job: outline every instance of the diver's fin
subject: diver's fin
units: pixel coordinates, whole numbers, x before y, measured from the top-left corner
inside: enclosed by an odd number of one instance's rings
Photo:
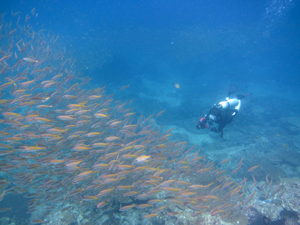
[[[227,98],[228,97],[230,97],[230,95],[236,92],[239,88],[239,86],[234,84],[230,84],[228,88]]]
[[[254,93],[248,93],[250,94],[245,94],[243,95],[239,94],[238,93],[237,98],[240,100],[248,96],[253,94]]]

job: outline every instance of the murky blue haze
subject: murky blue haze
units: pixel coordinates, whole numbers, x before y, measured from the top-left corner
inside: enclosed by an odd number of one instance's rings
[[[285,186],[284,198],[288,199],[289,185],[300,185],[297,181],[300,171],[300,34],[300,5],[298,0],[255,0],[239,1],[235,0],[189,1],[172,0],[156,1],[118,1],[114,0],[88,1],[49,1],[17,0],[7,1],[1,0],[0,5],[0,13],[7,12],[6,21],[13,19],[12,12],[20,11],[23,18],[35,7],[35,13],[29,21],[34,30],[45,29],[55,36],[59,34],[59,40],[70,58],[76,59],[76,73],[93,78],[84,88],[91,89],[106,86],[107,95],[114,94],[114,99],[124,102],[134,99],[130,106],[137,116],[143,115],[147,117],[165,110],[161,116],[154,119],[154,123],[166,130],[174,126],[172,139],[182,141],[186,141],[191,145],[197,144],[203,154],[217,164],[224,159],[231,158],[231,162],[226,169],[231,171],[236,168],[241,158],[245,158],[243,167],[243,171],[232,175],[239,183],[245,176],[250,187],[253,181],[252,174],[246,173],[250,167],[259,165],[255,175],[258,182],[257,193],[262,192],[262,185],[266,178],[273,179],[273,184],[266,183],[270,188],[271,192],[279,185]],[[196,129],[197,121],[206,114],[213,105],[225,100],[230,83],[239,87],[232,97],[238,94],[252,94],[243,99],[238,116],[224,128],[224,138],[208,129]],[[258,205],[269,199],[264,191],[257,198],[254,217],[249,210],[243,224],[271,224],[276,222],[283,224],[287,221],[297,222],[299,210],[274,201],[268,207],[280,206],[281,217],[262,212]],[[11,224],[3,222],[5,218],[31,218],[24,208],[27,203],[19,196],[12,194],[0,202],[0,208],[14,208],[1,214],[2,219],[0,224]],[[144,223],[161,224],[150,220]],[[125,85],[130,86],[120,92]]]

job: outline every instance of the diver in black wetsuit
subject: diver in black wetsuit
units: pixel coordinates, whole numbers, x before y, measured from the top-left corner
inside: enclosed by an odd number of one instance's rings
[[[207,128],[213,131],[213,132],[220,133],[221,137],[223,137],[223,129],[226,125],[231,123],[234,118],[235,117],[236,117],[240,109],[241,105],[241,99],[251,94],[243,95],[237,95],[237,98],[229,98],[231,94],[233,94],[238,88],[238,86],[234,85],[230,85],[228,89],[228,92],[227,97],[224,101],[220,102],[217,106],[216,104],[212,107],[208,113],[208,114],[201,118],[196,127],[198,129],[203,129]],[[211,127],[209,126],[214,124],[215,123],[219,125],[216,127]]]

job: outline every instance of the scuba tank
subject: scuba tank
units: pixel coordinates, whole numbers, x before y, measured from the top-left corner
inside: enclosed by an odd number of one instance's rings
[[[241,105],[241,101],[235,98],[231,99],[230,100],[227,96],[226,101],[223,101],[218,104],[218,108],[219,107],[224,110],[226,110],[230,109],[234,110],[234,109],[239,111]]]

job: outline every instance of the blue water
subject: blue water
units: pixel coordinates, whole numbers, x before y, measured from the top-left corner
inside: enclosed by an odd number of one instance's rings
[[[300,121],[299,87],[300,83],[300,5],[298,0],[255,0],[239,1],[235,0],[225,1],[182,1],[178,0],[152,1],[118,1],[114,0],[92,1],[64,1],[2,0],[0,4],[0,13],[8,12],[6,19],[12,18],[11,11],[15,12],[20,11],[23,17],[27,14],[31,15],[30,22],[34,29],[45,29],[55,35],[59,34],[59,40],[76,61],[76,66],[78,73],[91,77],[93,82],[86,84],[87,89],[105,86],[108,93],[115,94],[115,98],[124,101],[135,99],[132,106],[137,113],[149,116],[166,109],[165,113],[155,121],[159,125],[174,125],[193,134],[210,136],[210,141],[201,140],[198,144],[206,151],[215,150],[219,151],[226,147],[237,147],[255,144],[256,148],[252,155],[259,154],[263,158],[272,151],[280,156],[286,149],[286,144],[290,151],[298,151],[300,144],[298,140]],[[228,86],[233,83],[239,86],[238,94],[254,93],[243,100],[239,116],[224,130],[225,134],[223,139],[208,130],[196,130],[197,120],[208,112],[207,108],[225,99]],[[286,177],[298,177],[297,164],[289,162],[280,166]],[[191,136],[177,134],[179,138],[195,143]],[[260,160],[253,158],[251,163],[260,164]],[[130,85],[123,92],[118,90],[125,85]],[[180,83],[180,89],[175,88],[173,83]],[[263,180],[268,171],[259,175]],[[35,16],[29,13],[35,7]]]
[[[298,83],[297,74],[299,70],[298,60],[299,56],[299,6],[296,1],[278,0],[270,1],[215,1],[191,1],[187,3],[182,1],[121,1],[10,1],[2,4],[1,11],[6,12],[15,11],[29,12],[34,6],[36,10],[37,18],[31,18],[33,23],[57,33],[75,48],[77,60],[83,64],[79,67],[83,73],[87,73],[106,83],[112,82],[116,85],[126,84],[129,80],[144,73],[151,74],[151,79],[171,77],[175,80],[181,80],[185,85],[206,83],[219,86],[224,84],[224,88],[230,81],[249,83],[258,83],[273,82],[286,85],[291,89],[297,89]],[[195,88],[188,90],[196,93]]]

